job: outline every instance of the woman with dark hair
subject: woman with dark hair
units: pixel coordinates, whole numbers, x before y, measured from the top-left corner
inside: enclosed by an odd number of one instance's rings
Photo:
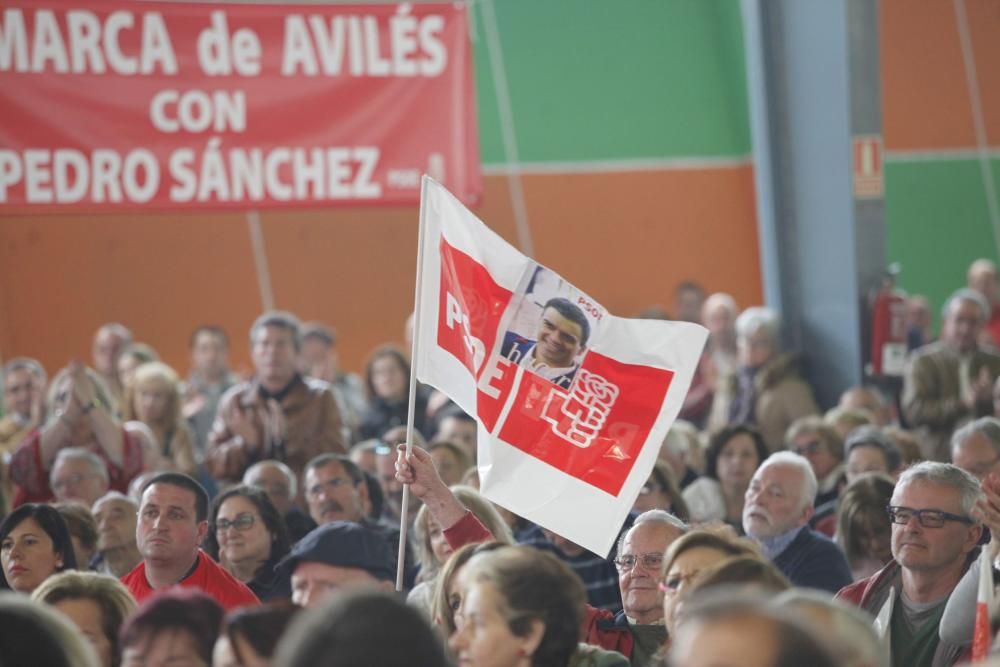
[[[682,494],[690,512],[690,521],[697,522],[723,520],[742,534],[742,514],[745,492],[756,470],[770,453],[759,431],[749,425],[737,425],[724,428],[713,436],[706,452],[706,474],[688,486]]]
[[[215,644],[213,655],[213,667],[265,667],[271,664],[279,641],[300,609],[292,605],[279,603],[254,607],[241,608],[230,612],[225,618],[222,630]]]
[[[88,507],[80,502],[60,502],[51,505],[60,513],[66,523],[70,536],[77,564],[81,570],[89,570],[91,561],[97,553],[98,531],[96,520]]]
[[[291,600],[291,587],[289,575],[276,573],[273,566],[288,553],[290,546],[285,523],[265,492],[255,487],[240,485],[226,491],[214,499],[209,517],[209,529],[204,546],[205,551],[235,577],[247,585],[261,601]]]
[[[841,494],[837,515],[836,543],[843,549],[855,581],[867,578],[884,567],[892,559],[891,546],[891,524],[885,508],[889,505],[894,489],[894,482],[886,475],[868,472],[848,485]]]
[[[172,664],[182,664],[188,667],[207,667],[211,665],[213,648],[224,616],[223,608],[213,599],[199,590],[187,588],[175,588],[157,594],[147,600],[126,623],[121,632],[122,658],[122,667],[145,667],[162,664],[169,658]]]
[[[391,345],[378,347],[369,358],[366,367],[367,404],[359,427],[360,436],[362,440],[381,438],[385,432],[394,427],[406,424],[408,408],[409,390],[410,364],[403,352]],[[428,425],[427,413],[428,405],[427,391],[418,385],[414,419],[414,427],[426,438],[432,434],[425,432]]]
[[[0,527],[0,561],[2,565],[2,586],[20,593],[30,594],[46,579],[54,573],[77,568],[72,541],[65,521],[56,509],[44,504],[26,504],[19,507],[6,517]]]

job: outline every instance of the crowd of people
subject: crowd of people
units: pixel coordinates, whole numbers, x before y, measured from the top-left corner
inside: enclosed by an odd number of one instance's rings
[[[948,667],[970,659],[981,570],[1000,552],[1000,289],[993,263],[978,259],[942,309],[940,338],[933,340],[925,299],[910,299],[907,318],[908,361],[899,393],[884,383],[845,388],[838,404],[823,414],[793,352],[783,349],[779,314],[761,306],[739,310],[732,297],[685,282],[675,291],[674,318],[703,323],[711,333],[689,393],[610,555],[595,554],[479,494],[477,422],[436,390],[417,384],[411,452],[406,449],[410,367],[406,353],[391,344],[374,348],[362,378],[341,368],[334,329],[278,310],[262,314],[249,330],[253,374],[243,378],[230,370],[228,333],[216,326],[199,326],[190,337],[190,371],[185,379],[119,322],[100,326],[93,340],[91,365],[74,359],[51,377],[37,360],[16,356],[3,365],[0,498],[0,664],[99,667],[177,665],[228,667],[292,666],[645,667]]]

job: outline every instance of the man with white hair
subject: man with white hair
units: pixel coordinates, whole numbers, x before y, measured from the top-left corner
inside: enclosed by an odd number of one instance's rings
[[[734,298],[727,293],[717,292],[709,296],[705,301],[702,308],[702,323],[709,331],[709,336],[707,348],[710,354],[714,368],[719,375],[728,375],[735,371],[737,364],[737,340],[735,322],[739,312]]]
[[[945,667],[961,662],[966,648],[939,637],[939,627],[947,603],[958,583],[976,555],[983,528],[973,511],[981,494],[979,482],[970,474],[954,465],[935,462],[922,462],[906,470],[898,479],[888,510],[892,526],[891,547],[893,560],[877,573],[840,591],[838,597],[854,603],[882,620],[891,650],[893,667]]]
[[[734,374],[720,379],[715,393],[708,425],[710,431],[718,430],[727,425],[750,424],[758,427],[770,451],[783,449],[785,433],[792,422],[801,417],[819,412],[810,387],[798,374],[796,355],[781,352],[780,337],[780,321],[777,313],[765,307],[752,307],[745,310],[736,320],[738,367]]]
[[[814,500],[818,486],[817,479],[808,460],[797,454],[785,451],[773,454],[757,469],[746,492],[743,519],[744,532],[761,546],[764,553],[795,586],[821,589],[834,593],[852,582],[851,571],[843,553],[835,543],[809,528],[808,524],[814,513]]]
[[[584,642],[617,651],[629,658],[633,666],[647,665],[666,640],[667,633],[663,617],[663,593],[659,587],[664,551],[688,529],[685,523],[668,512],[654,509],[640,514],[629,529],[623,533],[618,545],[615,563],[617,569],[623,608],[617,615],[588,606],[584,626]]]
[[[59,450],[50,472],[50,487],[59,502],[80,502],[89,508],[109,491],[109,473],[103,460],[91,451],[81,448],[72,447]]]
[[[902,399],[903,412],[911,426],[923,429],[931,446],[928,458],[944,461],[948,459],[950,436],[957,426],[967,420],[992,414],[992,387],[1000,372],[1000,354],[979,344],[979,337],[990,315],[990,306],[979,292],[966,288],[954,292],[944,305],[941,340],[922,347],[913,354],[905,372]]]
[[[1000,420],[994,417],[983,417],[962,427],[953,434],[951,441],[951,462],[982,481],[992,472],[1000,472]]]

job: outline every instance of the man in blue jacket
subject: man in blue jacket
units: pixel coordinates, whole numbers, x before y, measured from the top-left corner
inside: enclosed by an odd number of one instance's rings
[[[791,452],[783,451],[771,455],[757,470],[746,492],[743,514],[743,526],[747,535],[759,543],[764,553],[795,586],[821,589],[835,593],[852,581],[851,572],[843,552],[834,542],[809,528],[808,523],[814,512],[814,498],[819,484],[807,459]]]

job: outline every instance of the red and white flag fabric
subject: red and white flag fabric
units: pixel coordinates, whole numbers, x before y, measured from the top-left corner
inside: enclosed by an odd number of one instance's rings
[[[988,548],[984,548],[979,560],[980,566],[979,581],[972,651],[972,662],[986,661],[992,641],[991,622],[991,613],[994,606],[994,586],[992,564]]]
[[[418,379],[442,391],[479,422],[478,463],[482,491],[490,500],[598,554],[608,554],[627,515],[653,467],[664,436],[680,409],[708,335],[704,328],[692,323],[629,319],[614,316],[593,299],[549,269],[524,256],[487,227],[443,187],[425,175],[421,195],[421,238],[415,366]],[[595,275],[601,275],[599,258],[595,259]]]

